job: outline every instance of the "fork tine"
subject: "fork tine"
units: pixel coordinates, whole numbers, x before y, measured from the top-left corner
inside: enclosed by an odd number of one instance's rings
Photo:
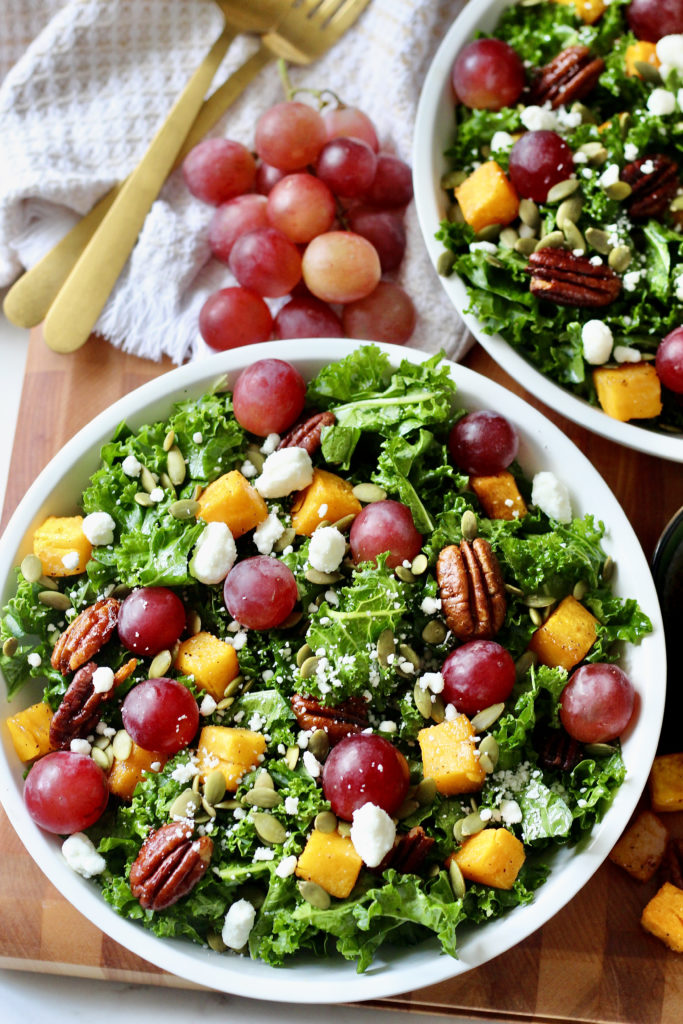
[[[336,34],[340,34],[353,24],[371,0],[342,0],[337,6],[337,10],[332,14],[328,18],[324,28],[333,29]]]

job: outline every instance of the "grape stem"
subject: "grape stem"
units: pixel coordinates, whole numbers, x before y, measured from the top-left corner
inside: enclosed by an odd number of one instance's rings
[[[285,95],[286,101],[291,101],[298,95],[307,94],[315,98],[318,102],[318,110],[322,111],[333,102],[336,104],[335,109],[344,109],[346,105],[335,92],[329,89],[315,89],[307,87],[294,88],[289,77],[288,66],[286,61],[281,57],[277,63],[279,73]]]

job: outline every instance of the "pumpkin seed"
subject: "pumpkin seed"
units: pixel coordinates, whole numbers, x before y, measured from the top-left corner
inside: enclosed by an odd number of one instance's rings
[[[478,811],[474,811],[463,819],[461,819],[461,833],[463,837],[474,835],[482,831],[486,826]]]
[[[415,685],[413,693],[414,702],[417,709],[423,718],[427,719],[431,718],[432,710],[431,694],[429,690],[422,688],[418,681]]]
[[[150,507],[154,504],[149,494],[145,491],[135,493],[134,499],[139,506],[143,507]]]
[[[284,531],[280,538],[274,543],[274,551],[281,552],[293,542],[296,536],[296,532],[293,528],[289,527],[284,529]]]
[[[124,584],[118,584],[112,592],[112,596],[114,596],[122,599],[126,597],[131,592],[131,588]]]
[[[295,745],[287,748],[285,756],[285,762],[290,771],[294,771],[300,755],[300,748]]]
[[[577,191],[580,186],[580,181],[576,178],[570,178],[559,182],[552,186],[548,192],[546,202],[549,203],[558,203],[572,195]]]
[[[246,454],[248,461],[252,464],[259,474],[262,472],[263,467],[265,460],[265,455],[260,451],[258,446],[254,445],[248,445]]]
[[[449,206],[447,210],[447,219],[453,223],[465,223],[465,219],[464,214],[457,200],[454,198],[452,203]]]
[[[169,511],[172,516],[179,520],[189,520],[195,518],[200,506],[198,502],[192,499],[185,498],[174,502],[169,506]]]
[[[375,502],[385,500],[387,496],[387,492],[378,485],[369,482],[367,483],[360,483],[353,487],[352,492],[359,502],[366,504]]]
[[[437,725],[444,721],[445,717],[445,704],[443,699],[440,695],[436,695],[431,706],[431,718]]]
[[[454,838],[457,843],[462,843],[463,838],[462,827],[462,823],[465,819],[463,818],[457,820],[454,824],[452,829]]]
[[[454,253],[450,251],[442,251],[437,259],[436,266],[437,273],[441,276],[447,277],[450,276],[453,271],[456,257]]]
[[[161,472],[160,477],[160,484],[163,489],[171,492],[175,495],[175,489],[173,484],[170,478],[166,472]]]
[[[199,500],[203,490],[202,484],[196,483],[193,489],[192,496],[193,500]]]
[[[52,578],[42,575],[37,582],[45,589],[55,591],[59,589],[57,584]]]
[[[153,679],[164,677],[171,665],[173,660],[170,650],[163,650],[156,655],[149,666],[148,674],[148,678]]]
[[[335,528],[341,532],[345,532],[353,523],[356,517],[357,516],[352,513],[342,517],[331,524]]]
[[[296,656],[296,664],[299,669],[305,661],[313,655],[313,649],[305,642],[299,649]]]
[[[189,788],[180,793],[172,803],[169,809],[169,814],[171,818],[177,817],[181,818],[188,817],[194,817],[194,813],[201,805],[201,797],[193,789]]]
[[[244,677],[238,674],[225,688],[224,693],[224,697],[230,697],[235,695],[244,682]]]
[[[300,668],[302,679],[307,679],[312,677],[315,673],[320,660],[319,656],[311,656],[304,660]]]
[[[505,590],[510,593],[516,596],[523,597],[525,592],[520,588],[512,584],[506,583],[505,586]]]
[[[330,834],[337,830],[337,816],[331,811],[328,810],[318,813],[314,820],[314,827],[316,830],[325,834]]]
[[[580,102],[576,102],[572,104],[571,111],[573,113],[577,113],[580,115],[582,123],[596,123],[595,117],[590,109]]]
[[[484,257],[485,261],[491,265],[498,267],[504,267],[504,263],[496,257],[489,253],[484,252]]]
[[[218,810],[234,810],[241,806],[240,801],[233,799],[218,801],[214,806]]]
[[[132,751],[133,745],[133,741],[124,728],[116,732],[112,739],[112,746],[114,755],[118,761],[123,761],[128,759]]]
[[[572,251],[579,250],[583,253],[586,251],[586,242],[581,232],[575,224],[571,221],[567,221],[563,228],[563,234],[568,246]]]
[[[340,835],[346,837],[350,837],[351,831],[351,823],[346,821],[339,821],[338,823],[337,830]]]
[[[328,519],[323,519],[316,525],[315,530],[317,530],[326,527],[330,527],[331,523]]]
[[[497,223],[488,225],[480,231],[475,233],[475,239],[478,241],[484,241],[493,242],[497,239],[502,229],[502,225]]]
[[[532,199],[524,198],[520,200],[519,209],[519,216],[522,222],[533,229],[535,231],[539,228],[541,220],[539,208]]]
[[[267,809],[273,808],[282,804],[283,800],[281,795],[271,788],[259,786],[256,786],[247,792],[245,796],[246,803],[252,806]]]
[[[465,896],[466,890],[465,881],[460,868],[454,858],[451,858],[448,869],[449,875],[449,879],[454,895],[457,899],[461,899]]]
[[[398,820],[403,820],[411,816],[420,806],[419,802],[415,799],[406,799],[399,807],[395,815]]]
[[[572,596],[578,601],[582,600],[586,594],[588,590],[588,584],[583,580],[579,580],[575,585],[572,592]]]
[[[104,750],[94,747],[91,751],[90,757],[103,771],[107,772],[110,766],[110,762],[108,757]]]
[[[683,194],[673,199],[669,206],[669,210],[672,212],[678,212],[683,211]]]
[[[477,535],[478,529],[478,522],[476,514],[471,510],[467,509],[463,514],[461,521],[461,530],[463,538],[471,542]]]
[[[411,646],[403,643],[399,645],[399,656],[397,660],[397,671],[405,677],[413,677],[419,670],[421,666],[421,660],[417,654]],[[402,668],[402,664],[406,662],[412,667],[412,671]]]
[[[198,772],[193,779],[191,788],[194,793],[199,794],[200,786],[200,777]]]
[[[422,639],[429,644],[437,645],[443,642],[447,634],[447,629],[444,623],[435,619],[427,623],[422,631]]]
[[[562,231],[566,227],[567,223],[576,223],[581,215],[583,203],[582,197],[574,196],[563,201],[558,208],[556,218],[557,225]]]
[[[158,479],[147,467],[142,466],[139,478],[143,488],[147,493],[151,493],[156,487],[158,483]]]
[[[629,246],[623,245],[619,245],[610,251],[608,259],[609,266],[618,273],[624,272],[632,262],[633,254]]]
[[[411,571],[416,576],[422,575],[426,570],[428,566],[428,559],[426,555],[420,552],[413,560],[411,564]]]
[[[309,738],[308,749],[319,761],[323,761],[328,754],[330,745],[327,733],[322,729],[316,729]]]
[[[556,600],[553,596],[547,595],[525,595],[522,602],[529,607],[544,608],[554,604]]]
[[[219,769],[215,769],[209,773],[204,782],[204,796],[207,802],[214,807],[222,800],[226,792],[226,784],[223,772]]]
[[[416,582],[416,577],[411,570],[402,565],[400,565],[395,568],[395,575],[403,582],[408,583],[412,583]]]
[[[615,752],[616,748],[610,744],[604,743],[593,743],[591,744],[586,744],[584,748],[585,753],[592,757],[605,757],[609,756]]]
[[[215,808],[207,801],[205,796],[201,796],[201,804],[205,812],[211,820],[217,816]]]
[[[499,746],[494,736],[489,734],[484,737],[479,745],[480,758],[484,755],[491,761],[491,767],[490,771],[494,770],[499,758]],[[488,771],[489,769],[484,769]]]
[[[231,707],[234,702],[234,698],[229,697],[227,698],[222,698],[216,705],[216,711],[224,711]]]
[[[516,681],[519,681],[525,677],[530,668],[536,664],[537,660],[537,655],[532,651],[527,650],[519,657],[515,663],[515,667]]]
[[[585,232],[586,240],[590,246],[598,252],[604,255],[608,255],[611,251],[613,247],[606,232],[601,229],[590,227]]]
[[[212,932],[207,935],[207,943],[211,949],[218,953],[224,953],[228,948],[219,933]]]
[[[434,801],[437,792],[435,780],[430,777],[426,777],[418,785],[415,791],[415,798],[421,806],[426,806],[430,804]]]
[[[519,238],[514,247],[515,251],[523,255],[528,256],[535,250],[537,239],[533,238]]]
[[[175,440],[175,433],[173,429],[170,429],[165,436],[162,447],[165,452],[169,451],[173,445]]]
[[[562,231],[557,230],[551,232],[543,237],[539,241],[535,242],[534,251],[539,251],[545,248],[559,248],[565,245],[565,238]]]
[[[543,616],[540,611],[536,608],[533,607],[529,609],[529,615],[533,624],[538,627],[543,624]]]
[[[504,708],[504,703],[500,702],[491,705],[478,713],[471,719],[471,724],[476,733],[482,732],[490,728],[503,712]]]
[[[658,85],[662,85],[662,78],[658,68],[645,61],[634,61],[634,68],[639,74],[643,80],[649,83]]]
[[[606,581],[610,579],[613,575],[615,563],[611,556],[607,556],[601,570],[602,579]]]
[[[627,198],[631,195],[632,189],[628,183],[624,181],[618,181],[604,188],[604,190],[608,197],[619,202]]]
[[[578,148],[578,152],[585,154],[589,163],[594,165],[599,166],[605,163],[608,157],[608,151],[602,143],[596,141],[592,141],[584,144]]]
[[[283,629],[290,629],[297,625],[303,619],[303,611],[299,610],[295,610],[281,623],[280,623],[278,628]]]
[[[303,899],[311,905],[320,910],[327,910],[331,904],[331,896],[321,886],[314,882],[310,881],[298,881],[298,888]]]
[[[27,554],[21,562],[21,570],[22,574],[27,581],[33,583],[39,581],[43,573],[42,564],[40,558],[34,554]]]
[[[257,834],[262,841],[271,845],[282,844],[286,838],[286,830],[283,824],[272,815],[265,812],[252,812],[251,816]]]
[[[274,781],[269,773],[263,768],[259,773],[256,780],[255,785],[266,788],[275,789]]]
[[[466,172],[462,170],[451,170],[442,175],[440,183],[443,189],[455,189],[466,180],[467,176]]]
[[[310,566],[305,572],[305,578],[310,582],[316,584],[323,585],[335,583],[342,579],[342,574],[339,572],[323,572]]]
[[[519,234],[514,228],[506,227],[501,233],[499,239],[499,244],[501,248],[512,250],[519,238]]]
[[[186,475],[186,464],[182,453],[176,444],[168,451],[167,460],[167,471],[170,478],[175,486],[179,486],[184,482]]]
[[[93,742],[91,746],[99,748],[103,750],[107,747],[111,745],[111,741],[109,737],[103,735],[99,735]]]
[[[38,593],[38,598],[39,602],[56,610],[65,611],[71,607],[71,602],[68,596],[58,591],[45,590]]]
[[[14,656],[18,648],[18,640],[14,637],[8,637],[4,642],[2,650],[3,651],[3,655],[10,658]]]

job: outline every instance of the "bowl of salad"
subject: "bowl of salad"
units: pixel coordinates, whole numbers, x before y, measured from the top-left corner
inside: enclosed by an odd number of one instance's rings
[[[683,2],[657,3],[652,0],[577,0],[487,1],[466,6],[444,38],[426,77],[416,119],[413,167],[417,211],[424,239],[447,294],[476,338],[502,367],[546,404],[593,431],[627,446],[676,461],[683,461],[683,149],[680,142],[683,119]]]
[[[8,525],[1,544],[2,802],[30,855],[68,900],[121,945],[183,977],[228,992],[280,1001],[324,1003],[382,997],[439,981],[476,967],[519,942],[561,909],[599,867],[632,813],[647,778],[661,724],[666,672],[660,613],[647,562],[619,503],[581,452],[542,415],[494,383],[462,367],[408,348],[328,340],[251,345],[175,370],[122,398],[70,441],[34,482]]]

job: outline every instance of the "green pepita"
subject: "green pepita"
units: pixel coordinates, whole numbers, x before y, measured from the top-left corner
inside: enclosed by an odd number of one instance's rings
[[[149,494],[145,491],[135,493],[134,499],[139,506],[147,508],[150,507],[154,504]]]
[[[435,645],[441,644],[445,640],[447,633],[447,628],[443,622],[435,619],[427,623],[422,631],[422,639],[427,643]]]
[[[662,78],[659,69],[646,61],[634,61],[634,68],[639,74],[643,80],[654,85],[662,85]]]
[[[302,679],[307,679],[312,677],[316,672],[320,659],[318,656],[311,656],[304,660],[300,667],[300,671]]]
[[[39,581],[43,573],[42,564],[40,558],[34,554],[27,554],[21,562],[21,573],[27,581],[33,583]]]
[[[216,711],[224,711],[231,707],[234,702],[234,697],[225,697],[216,703]]]
[[[209,803],[205,796],[201,796],[201,804],[204,811],[208,816],[211,819],[215,818],[218,815],[213,805]]]
[[[403,820],[411,816],[420,806],[419,802],[413,798],[407,798],[399,807],[395,815],[398,820]]]
[[[468,509],[463,514],[461,521],[461,530],[463,538],[468,541],[472,541],[477,536],[478,528],[478,522],[476,514],[472,510]]]
[[[608,255],[611,251],[613,247],[609,239],[609,235],[604,230],[592,227],[588,227],[585,234],[586,240],[590,246],[602,255]]]
[[[461,835],[464,837],[474,835],[482,831],[486,826],[478,811],[474,811],[463,819],[461,819]]]
[[[551,204],[558,203],[572,195],[577,191],[580,186],[580,181],[576,178],[570,178],[559,182],[552,186],[548,192],[546,202]]]
[[[669,210],[672,212],[678,212],[683,211],[683,195],[680,195],[673,199],[669,206]]]
[[[573,589],[572,594],[575,600],[580,601],[584,598],[588,590],[588,584],[583,580],[579,580],[575,585]]]
[[[602,579],[606,581],[610,580],[614,574],[615,562],[611,556],[607,556],[602,566],[601,573]]]
[[[600,166],[605,163],[608,157],[608,151],[602,143],[595,141],[591,141],[580,146],[578,152],[585,154],[590,164],[594,166]]]
[[[453,223],[464,223],[465,220],[463,212],[455,197],[449,205],[447,211],[447,219]]]
[[[187,470],[183,455],[177,445],[173,445],[168,452],[167,459],[167,472],[174,486],[181,486],[185,479]]]
[[[4,641],[2,649],[3,655],[10,658],[14,656],[18,648],[18,640],[14,637],[9,637]]]
[[[475,239],[478,241],[483,241],[492,242],[496,241],[502,229],[502,224],[490,224],[475,234]]]
[[[366,504],[385,500],[387,496],[387,492],[381,487],[375,484],[369,482],[367,483],[361,483],[354,486],[352,492],[359,502]]]
[[[310,881],[298,881],[298,888],[301,895],[304,900],[317,909],[326,910],[331,906],[331,896],[321,886],[314,882]]]
[[[341,532],[345,532],[353,523],[357,515],[351,513],[345,516],[344,516],[332,523],[332,526]]]
[[[449,879],[454,895],[457,899],[461,899],[465,896],[466,890],[465,881],[460,868],[454,858],[451,858],[448,869],[449,873]]]
[[[584,748],[584,753],[591,757],[607,757],[615,753],[616,748],[610,744],[604,743],[595,743],[591,744],[586,744]]]
[[[305,577],[309,582],[320,585],[334,584],[343,578],[341,572],[324,572],[309,566],[304,573]]]
[[[494,736],[488,733],[481,741],[479,747],[480,759],[483,754],[490,759],[492,772],[495,768],[499,758],[499,746]]]
[[[172,516],[179,520],[189,520],[195,518],[200,507],[199,503],[196,500],[185,498],[172,503],[169,507],[169,511]]]
[[[226,792],[226,786],[224,774],[220,769],[214,769],[206,778],[204,785],[204,796],[207,802],[214,807],[223,800]]]
[[[300,755],[300,748],[295,745],[287,748],[284,759],[286,764],[290,771],[294,771]]]
[[[308,749],[321,763],[326,758],[330,747],[329,738],[326,732],[322,729],[316,729],[309,738]]]
[[[562,231],[556,230],[558,231],[553,231],[543,237],[539,241],[535,242],[534,251],[539,251],[546,248],[559,248],[565,245],[565,238]]]
[[[172,663],[172,656],[170,650],[163,650],[156,655],[149,666],[148,678],[153,679],[157,679],[165,676]]]
[[[445,703],[442,697],[437,694],[432,702],[431,709],[431,719],[437,724],[439,724],[445,720]]]
[[[252,464],[259,474],[261,473],[265,462],[265,456],[256,445],[248,445],[246,455],[248,461]]]
[[[633,258],[633,253],[629,246],[625,245],[618,245],[609,252],[608,263],[611,268],[618,273],[622,273],[627,270],[631,263]]]
[[[341,836],[350,837],[351,831],[351,823],[346,821],[339,821],[337,826],[337,830]]]
[[[212,950],[218,953],[224,953],[228,948],[219,933],[212,932],[207,935],[207,943]]]
[[[251,806],[267,809],[273,808],[282,804],[283,800],[282,796],[272,788],[257,786],[247,792],[245,796],[245,802]]]
[[[331,811],[327,810],[318,813],[314,820],[314,828],[320,832],[326,834],[330,834],[336,831],[337,827],[337,820],[336,815]]]
[[[194,793],[199,795],[201,781],[200,778],[199,773],[196,773],[193,779],[191,788]]]
[[[608,197],[616,201],[623,201],[631,195],[632,189],[628,183],[624,181],[617,181],[610,185],[606,186],[604,190]]]
[[[290,614],[279,626],[280,629],[290,629],[297,625],[303,619],[303,611],[299,609],[295,609]]]
[[[535,249],[538,240],[534,238],[524,238],[520,237],[514,246],[515,251],[522,255],[529,256]]]
[[[403,582],[408,583],[412,583],[416,582],[416,577],[410,569],[402,565],[398,565],[394,570],[397,577]]]
[[[175,440],[175,433],[173,429],[170,429],[165,436],[162,447],[165,452],[169,451],[173,445]]]
[[[415,685],[413,693],[414,702],[417,709],[423,718],[427,719],[431,718],[432,710],[431,692],[427,689],[423,688],[418,681]]]
[[[37,582],[45,589],[55,591],[59,589],[58,584],[50,577],[42,575]]]
[[[139,478],[143,488],[147,493],[151,493],[156,487],[158,483],[158,479],[147,467],[142,466]]]
[[[596,123],[596,119],[592,111],[583,104],[579,102],[574,102],[571,107],[571,113],[577,113],[580,115],[582,123]]]
[[[427,570],[428,564],[428,559],[426,555],[420,552],[413,560],[411,564],[411,571],[416,576],[422,575]]]
[[[526,675],[530,668],[536,664],[537,660],[537,656],[534,651],[527,650],[519,657],[515,663],[515,669],[516,681],[521,681]]]
[[[411,646],[404,643],[399,644],[397,663],[397,671],[405,677],[412,677],[417,674],[421,666],[421,660],[419,656]],[[409,670],[405,666],[405,662],[412,667]]]
[[[440,253],[437,259],[436,266],[437,273],[441,276],[447,277],[452,274],[456,258],[454,253],[448,250],[445,250]]]
[[[296,655],[296,663],[298,668],[301,668],[304,662],[313,655],[313,649],[305,642],[299,649]]]
[[[515,596],[522,597],[524,596],[524,592],[521,588],[509,583],[505,583],[505,590],[509,593]]]
[[[91,752],[90,757],[103,771],[107,772],[112,765],[106,752],[100,748],[94,746]]]
[[[274,781],[269,773],[264,769],[262,769],[257,776],[255,783],[256,786],[275,789]]]
[[[535,231],[539,228],[541,219],[539,209],[536,203],[532,199],[524,198],[520,200],[519,209],[519,216],[522,222],[533,229]]]
[[[112,747],[115,758],[119,761],[126,761],[132,752],[133,745],[133,741],[124,728],[116,732],[112,739]]]
[[[92,744],[93,747],[99,748],[103,750],[111,745],[111,740],[108,736],[101,735],[96,737],[96,738]]]
[[[274,543],[274,550],[277,552],[281,552],[293,542],[296,536],[296,532],[293,528],[289,527],[284,529],[284,531],[280,538]]]
[[[529,615],[533,624],[538,627],[542,626],[544,619],[542,613],[536,607],[531,607],[529,610]]]
[[[557,225],[563,232],[568,223],[576,223],[581,215],[583,203],[582,197],[577,196],[573,196],[562,202],[558,208],[556,218]]]
[[[415,798],[421,806],[426,806],[432,803],[436,796],[437,790],[434,778],[426,777],[418,785],[415,792]]]
[[[169,809],[169,814],[171,818],[175,818],[194,817],[194,813],[201,805],[201,797],[193,789],[189,788],[180,793],[172,803]]]
[[[257,834],[262,841],[270,845],[275,845],[283,843],[286,838],[286,830],[283,824],[272,815],[265,812],[252,812],[251,816]]]
[[[476,733],[482,732],[490,728],[501,715],[505,706],[503,702],[493,704],[479,712],[472,718],[471,724]]]
[[[65,611],[71,607],[71,602],[68,596],[58,591],[46,590],[39,592],[38,597],[39,602],[56,610]]]
[[[173,484],[170,478],[166,472],[161,472],[160,477],[160,484],[163,489],[171,492],[175,495],[175,489]]]
[[[564,224],[563,231],[564,237],[569,248],[573,251],[579,251],[583,254],[586,250],[586,242],[579,228],[571,221],[568,221]]]
[[[556,598],[551,595],[534,594],[530,595],[525,595],[522,602],[529,607],[544,608],[554,604],[556,602]]]
[[[519,238],[519,235],[515,228],[507,227],[501,231],[499,239],[499,244],[501,248],[511,250],[515,248],[515,245]]]
[[[467,174],[464,170],[451,170],[442,175],[440,183],[443,189],[455,189],[466,180]]]
[[[214,806],[216,810],[234,810],[241,806],[240,802],[236,799],[231,798],[231,799],[219,801]]]
[[[230,697],[235,695],[244,683],[244,677],[238,674],[225,688],[224,693],[224,697]]]

